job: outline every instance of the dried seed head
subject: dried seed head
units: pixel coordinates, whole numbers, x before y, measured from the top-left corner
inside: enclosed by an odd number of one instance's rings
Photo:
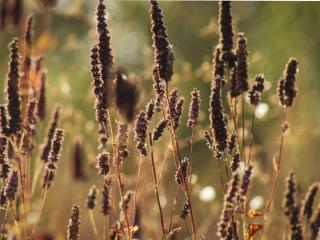
[[[224,110],[222,105],[221,92],[222,84],[223,82],[220,76],[216,76],[214,84],[213,82],[211,87],[210,104],[210,109],[209,107],[210,115],[210,126],[212,133],[214,137],[216,156],[219,156],[226,151],[228,139],[228,135],[226,125],[224,118]]]
[[[140,153],[141,154],[146,156],[147,154],[146,142],[147,132],[148,123],[146,119],[146,113],[143,111],[141,111],[138,115],[135,124],[135,130],[134,128],[135,134],[135,139],[137,142],[136,148]]]
[[[189,108],[189,112],[188,117],[187,126],[192,127],[194,127],[198,125],[199,123],[200,105],[201,104],[200,91],[195,88],[194,88],[192,92],[191,93],[191,100]]]
[[[228,144],[228,151],[231,156],[234,152],[235,151],[239,149],[237,149],[238,145],[238,137],[236,132],[234,131],[233,131],[230,136],[230,138]]]
[[[98,170],[98,174],[104,176],[102,175],[106,176],[109,173],[110,167],[109,163],[110,155],[109,153],[104,151],[105,152],[100,153],[97,158],[97,163],[96,167]]]
[[[53,181],[55,177],[57,167],[56,163],[49,161],[45,163],[45,170],[43,178],[42,187],[44,189],[49,189],[52,184]]]
[[[181,165],[179,165],[177,170],[175,174],[175,179],[176,183],[180,185],[187,181],[189,165],[189,161],[186,157],[182,160]]]
[[[47,109],[46,106],[46,75],[47,75],[45,71],[42,71],[40,77],[40,88],[39,92],[38,107],[38,112],[39,118],[42,122],[45,118]]]
[[[120,202],[120,208],[123,210],[121,211],[126,211],[130,208],[129,207],[133,194],[133,192],[131,191],[127,191],[124,196],[123,199],[124,200]]]
[[[5,197],[10,201],[11,201],[15,200],[18,189],[18,172],[15,170],[13,170],[10,174],[5,185],[4,192]]]
[[[89,191],[87,199],[86,204],[87,209],[93,209],[95,207],[96,203],[96,199],[98,191],[97,190],[96,186],[92,186]]]
[[[18,39],[14,38],[12,42],[9,44],[10,56],[9,69],[7,77],[7,102],[8,102],[7,106],[9,118],[9,134],[17,134],[21,129],[22,124],[21,109],[21,100],[19,92],[20,72],[19,67],[20,69],[20,65],[19,58],[20,60],[19,50],[19,46]]]
[[[80,208],[78,205],[74,205],[72,206],[71,215],[69,221],[67,233],[67,240],[79,240],[80,238]]]
[[[296,76],[298,72],[298,62],[295,58],[290,58],[282,75],[282,76],[279,81],[277,90],[278,92],[278,96],[280,105],[284,107],[291,107],[298,92],[297,88],[296,87]]]
[[[101,73],[99,58],[99,49],[97,45],[94,45],[91,50],[90,58],[91,60],[91,66],[90,70],[92,79],[92,84],[93,92],[95,99],[95,105],[96,119],[100,124],[101,125],[106,122],[107,117],[106,114],[106,105],[105,101],[106,101],[103,95],[103,84],[102,80]]]
[[[56,129],[54,135],[54,136],[52,140],[51,149],[49,153],[49,157],[48,158],[50,162],[56,163],[58,160],[59,159],[62,148],[62,144],[64,139],[64,130],[60,129]]]
[[[231,165],[230,167],[232,171],[233,172],[237,171],[238,167],[239,169],[240,163],[240,154],[238,150],[237,150],[233,153],[232,158]]]
[[[84,155],[85,157],[84,147],[82,143],[83,142],[78,139],[73,143],[72,156],[71,158],[72,162],[72,175],[73,179],[78,180],[84,179],[85,178],[84,165]]]
[[[313,207],[315,199],[319,190],[319,183],[314,183],[309,189],[303,202],[302,209],[302,213],[305,218],[306,218],[307,222],[309,222],[312,216],[313,211]]]
[[[312,234],[312,239],[315,239],[319,231],[320,225],[320,205],[318,205],[316,211],[314,215],[315,215],[310,225],[311,230]]]
[[[50,122],[49,127],[47,130],[45,142],[43,145],[42,153],[41,155],[41,159],[46,162],[49,160],[49,154],[51,146],[52,141],[54,136],[55,131],[57,127],[60,115],[60,108],[57,106],[56,106],[52,114]]]
[[[170,93],[170,94],[168,98],[169,102],[168,100],[167,118],[170,119],[174,120],[175,119],[177,114],[176,112],[176,108],[179,97],[178,93],[177,88],[174,88]]]
[[[242,182],[240,188],[240,202],[243,204],[245,204],[247,198],[246,194],[247,195],[250,185],[250,180],[252,173],[253,168],[250,164],[247,169],[245,171],[243,175]]]
[[[295,193],[296,195],[296,183],[294,177],[294,173],[290,171],[289,175],[286,180],[286,191],[283,205],[284,209],[284,213],[286,216],[290,216],[292,213],[296,204]]]
[[[231,1],[219,1],[219,21],[220,43],[222,47],[222,59],[231,66],[233,66],[235,60],[234,55],[232,51],[233,47],[233,35],[234,37],[232,22]]]
[[[26,117],[23,124],[25,130],[31,134],[35,134],[36,129],[35,128],[39,118],[37,110],[37,102],[35,98],[31,98],[28,104],[27,110],[26,113]]]
[[[10,170],[11,167],[9,163],[8,156],[8,141],[6,137],[4,136],[0,136],[0,173],[0,180],[1,178],[2,182],[5,182],[8,177]]]
[[[155,63],[154,68],[158,73],[160,78],[167,82],[171,80],[173,73],[174,53],[173,55],[172,47],[169,42],[165,24],[164,19],[161,8],[156,0],[150,0],[150,11],[151,29],[153,42],[154,52],[154,57]]]
[[[190,205],[188,199],[184,204],[182,209],[181,210],[180,214],[180,218],[185,219],[187,218],[190,213]]]
[[[155,92],[156,96],[156,100],[155,103],[157,108],[156,109],[157,111],[161,111],[161,106],[160,106],[162,102],[164,97],[166,84],[165,83],[160,81],[159,72],[158,74],[157,67],[154,67],[153,70],[153,75],[152,73],[153,81],[154,81],[153,88]]]
[[[162,135],[164,130],[166,127],[168,123],[168,120],[166,119],[162,119],[157,125],[154,130],[153,133],[153,141],[155,141],[159,140]]]
[[[245,38],[243,33],[239,33],[238,36],[236,53],[237,63],[234,70],[233,77],[231,78],[230,97],[234,98],[238,96],[243,93],[243,92],[248,90],[248,56],[247,43],[247,39]]]
[[[111,204],[111,179],[109,178],[105,178],[103,188],[101,192],[102,193],[101,210],[101,211],[105,217],[106,216],[110,214],[110,211],[112,207]]]
[[[173,120],[173,126],[175,130],[179,128],[180,124],[180,120],[182,113],[183,109],[184,99],[183,97],[179,97],[178,101],[175,108],[175,118]]]
[[[35,98],[31,98],[28,103],[28,105],[26,111],[26,116],[24,120],[23,125],[25,132],[23,140],[22,148],[25,153],[27,152],[31,152],[34,146],[33,142],[32,141],[32,136],[36,134],[36,125],[38,122],[39,116],[38,118],[37,107],[37,102]]]
[[[153,99],[151,99],[147,104],[145,112],[146,112],[146,119],[149,123],[150,122],[154,114],[155,108],[155,104]]]
[[[0,165],[7,161],[8,156],[7,155],[8,139],[4,136],[0,136]]]
[[[110,104],[108,101],[109,96],[110,98],[109,87],[111,83],[113,68],[113,58],[112,51],[110,43],[111,38],[106,21],[106,7],[103,0],[99,0],[98,2],[96,15],[97,17],[98,44],[100,68],[101,74],[101,79],[103,90],[102,94],[105,100],[102,107],[100,108],[107,109]]]
[[[209,149],[212,150],[213,150],[213,141],[212,137],[208,131],[205,131],[204,133],[204,137],[206,141],[206,143]]]
[[[2,187],[0,191],[0,207],[4,207],[6,205],[7,201],[7,199],[4,193],[4,187]]]
[[[8,124],[7,111],[7,106],[5,105],[0,105],[0,116],[1,120],[0,118],[1,128],[1,134],[5,135],[6,136],[10,135],[9,134]]]
[[[130,122],[134,119],[135,109],[137,101],[137,90],[135,84],[132,83],[128,81],[127,77],[121,71],[117,71],[116,76],[115,83],[116,87],[115,85],[116,104],[118,108],[121,115],[129,122]]]
[[[260,103],[261,99],[261,95],[264,90],[264,76],[263,74],[259,74],[255,76],[255,80],[254,84],[251,89],[248,93],[249,97],[249,102],[250,100],[251,105],[256,106]]]
[[[295,205],[292,210],[292,213],[290,217],[290,228],[291,232],[290,237],[292,240],[303,240],[302,228],[301,221],[300,211],[301,209],[300,205]]]
[[[117,161],[120,161],[116,163],[119,164],[121,164],[123,159],[127,157],[128,157],[129,152],[128,147],[128,125],[125,123],[120,123],[118,124],[117,141],[116,139],[117,147]]]
[[[238,173],[234,173],[228,185],[228,190],[226,194],[225,194],[222,211],[220,216],[220,220],[218,224],[218,228],[217,235],[222,239],[226,239],[226,238],[228,234],[228,227],[232,218],[233,212],[233,211],[239,188],[240,178]]]
[[[215,48],[213,56],[213,78],[217,77],[219,75],[222,79],[224,76],[224,65],[222,60],[222,48],[220,44]]]

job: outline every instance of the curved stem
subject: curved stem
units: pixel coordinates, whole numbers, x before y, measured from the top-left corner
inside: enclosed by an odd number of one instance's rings
[[[281,137],[279,149],[279,153],[276,167],[275,171],[275,177],[272,186],[271,192],[269,196],[269,199],[266,206],[264,221],[264,226],[266,226],[268,219],[268,215],[269,215],[272,204],[272,202],[274,198],[276,188],[278,181],[278,180],[280,173],[280,169],[281,165],[282,155],[284,140],[284,133],[286,132],[282,128]],[[286,123],[287,115],[287,109],[285,108],[284,110],[282,124],[284,124]],[[260,240],[262,237],[265,227],[264,227],[261,232],[259,239]]]
[[[163,239],[167,239],[166,236],[165,228],[164,223],[164,219],[161,205],[160,201],[160,197],[158,189],[158,182],[157,177],[154,160],[153,150],[152,137],[150,132],[149,134],[150,152],[150,158],[153,175],[153,184],[154,190],[156,194],[156,197],[159,210],[160,217],[162,230],[163,234]]]
[[[254,106],[252,115],[251,120],[251,134],[249,147],[248,162],[248,167],[250,164],[251,156],[252,152],[253,138],[254,132],[255,116],[255,111],[256,107]]]
[[[98,239],[98,232],[97,230],[95,221],[92,209],[87,210],[89,211],[89,216],[91,225],[94,233],[97,239]]]

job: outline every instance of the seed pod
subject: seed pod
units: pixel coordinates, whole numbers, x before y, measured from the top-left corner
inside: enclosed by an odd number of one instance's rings
[[[67,240],[79,240],[80,238],[80,208],[78,205],[74,205],[72,206],[71,215],[69,221],[67,233]]]

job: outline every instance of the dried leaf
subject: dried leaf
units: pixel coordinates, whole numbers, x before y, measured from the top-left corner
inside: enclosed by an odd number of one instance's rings
[[[261,216],[264,214],[261,212],[257,211],[253,209],[250,209],[248,213],[249,217],[253,218],[254,217]]]
[[[247,228],[247,231],[249,239],[251,238],[257,233],[263,229],[263,225],[259,224],[249,224]]]

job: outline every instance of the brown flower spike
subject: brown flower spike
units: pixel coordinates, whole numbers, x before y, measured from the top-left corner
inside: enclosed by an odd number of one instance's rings
[[[159,74],[160,79],[162,79],[166,82],[170,81],[173,74],[173,70],[174,56],[172,49],[172,47],[169,42],[164,21],[164,17],[161,9],[158,2],[155,0],[150,0],[150,5],[151,3],[150,9],[151,29],[153,42],[155,66],[154,70]]]

